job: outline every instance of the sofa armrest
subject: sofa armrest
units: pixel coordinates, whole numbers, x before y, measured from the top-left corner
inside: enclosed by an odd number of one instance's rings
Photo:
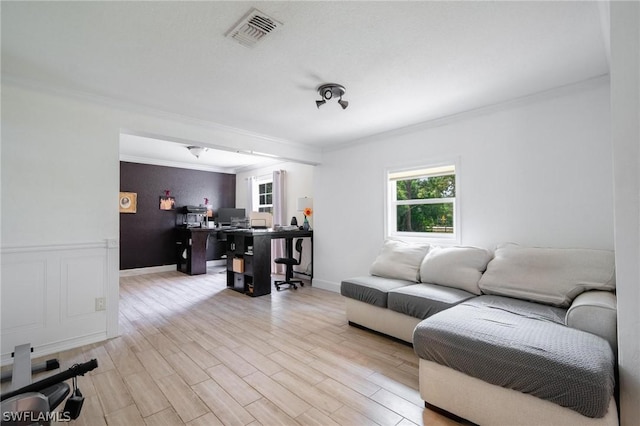
[[[577,296],[573,301],[567,312],[565,319],[565,324],[570,327],[585,331],[599,336],[607,340],[610,344],[615,354],[617,354],[617,309],[616,294],[605,291],[587,291]]]

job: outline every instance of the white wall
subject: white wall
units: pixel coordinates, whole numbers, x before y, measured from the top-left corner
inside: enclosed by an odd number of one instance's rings
[[[118,145],[119,132],[117,127],[105,128],[103,116],[106,109],[97,105],[76,102],[39,94],[9,86],[2,86],[2,199],[2,246],[8,247],[94,242],[118,236],[118,211],[112,207],[119,188]]]
[[[313,197],[313,178],[315,166],[305,164],[289,162],[283,162],[271,166],[258,168],[247,171],[236,173],[236,206],[240,208],[246,208],[247,204],[247,187],[246,180],[252,176],[260,177],[265,176],[272,176],[273,171],[278,170],[285,170],[287,175],[286,188],[286,217],[290,220],[291,216],[296,216],[299,224],[302,224],[303,214],[297,211],[297,199],[300,197]],[[289,224],[288,221],[285,225]]]
[[[321,156],[316,152],[249,133],[183,117],[116,104],[68,93],[61,94],[2,84],[1,243],[2,355],[5,362],[15,343],[31,342],[38,354],[55,352],[118,334],[118,252],[119,216],[117,204],[119,187],[119,137],[121,132],[159,136],[200,145],[259,151],[310,163],[317,163]],[[95,300],[99,297],[107,297],[107,311],[95,312]],[[34,320],[21,314],[34,311]],[[91,254],[90,259],[85,256],[87,249]],[[28,274],[29,279],[24,278],[22,271]]]
[[[5,363],[14,345],[29,342],[36,348],[36,353],[48,353],[67,347],[103,339],[117,332],[118,213],[115,207],[119,184],[118,159],[118,127],[105,128],[103,118],[106,109],[97,105],[83,104],[3,85],[2,90],[2,312],[2,356]],[[107,298],[110,311],[95,311],[95,298]]]
[[[615,217],[615,237],[618,308],[619,372],[621,386],[620,399],[620,416],[622,426],[637,424],[640,417],[640,303],[640,83],[640,5],[636,2],[611,2],[611,90],[613,141]]]
[[[359,145],[325,153],[322,164],[316,168],[315,181],[316,277],[315,284],[336,291],[341,280],[350,276],[366,274],[384,239],[384,168],[414,165],[447,158],[459,158],[458,180],[462,244],[494,248],[497,243],[509,241],[525,245],[613,249],[613,220],[612,161],[609,107],[609,87],[607,79],[598,79],[578,85],[447,120],[372,138]]]

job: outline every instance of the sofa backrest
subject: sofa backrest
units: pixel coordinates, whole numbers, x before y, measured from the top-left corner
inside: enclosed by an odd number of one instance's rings
[[[430,244],[421,244],[409,243],[398,240],[389,239],[384,242],[382,249],[370,268],[370,274],[376,276],[395,279],[405,280],[413,282],[420,282],[419,271],[420,265],[430,247]]]
[[[473,294],[480,295],[481,291],[478,285],[480,279],[487,266],[492,257],[492,252],[486,249],[477,247],[442,247],[432,246],[420,265],[420,282],[441,285],[461,289]]]
[[[483,293],[513,297],[547,304],[560,307],[569,307],[575,297],[588,290],[598,290],[615,291],[614,252],[605,250],[540,248],[522,247],[516,244],[509,243],[498,246],[493,259],[489,263],[485,272],[479,282],[479,286]]]

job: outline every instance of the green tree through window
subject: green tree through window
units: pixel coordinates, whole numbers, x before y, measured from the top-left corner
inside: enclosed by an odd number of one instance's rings
[[[389,223],[391,233],[424,233],[453,234],[455,230],[455,214],[456,178],[454,166],[437,167],[389,173],[390,192],[391,198],[390,217],[395,223]]]
[[[454,217],[453,204],[448,202],[444,203],[412,205],[397,205],[397,230],[401,232],[426,232],[453,233],[453,221]],[[438,199],[455,197],[455,175],[441,176],[404,180],[397,182],[397,200],[403,200]]]

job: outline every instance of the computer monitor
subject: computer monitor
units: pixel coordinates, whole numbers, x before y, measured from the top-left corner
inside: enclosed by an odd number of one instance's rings
[[[243,208],[220,208],[217,212],[216,221],[222,226],[226,226],[231,225],[232,218],[246,218],[246,210]]]

